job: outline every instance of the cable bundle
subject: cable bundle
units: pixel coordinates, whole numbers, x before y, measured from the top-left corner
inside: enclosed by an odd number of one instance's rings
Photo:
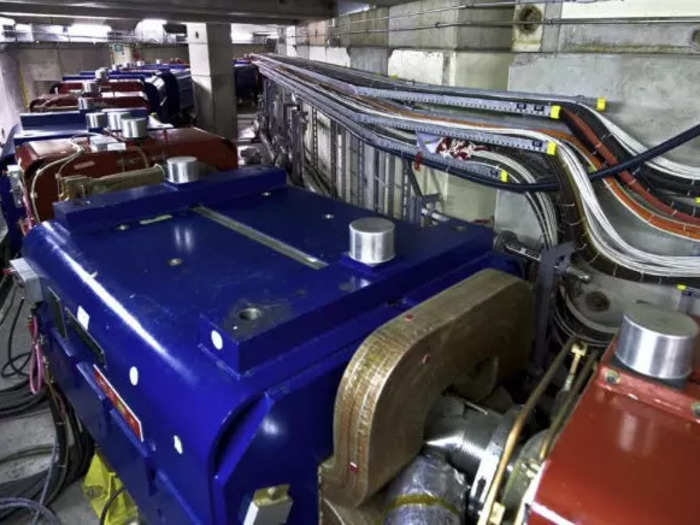
[[[700,242],[700,210],[688,203],[688,197],[700,195],[700,167],[688,166],[663,158],[664,153],[700,135],[700,124],[648,149],[611,121],[575,97],[503,92],[406,83],[392,79],[298,59],[256,55],[255,60],[263,75],[278,85],[298,95],[372,147],[407,159],[420,157],[423,164],[489,187],[521,193],[558,192],[559,217],[545,198],[527,198],[540,224],[544,246],[558,241],[555,233],[563,230],[568,238],[575,241],[579,253],[593,266],[614,276],[649,282],[693,283],[700,280],[700,257],[660,253],[633,245],[621,235],[601,204],[597,193],[606,191],[645,226],[690,242]],[[535,101],[558,106],[568,130],[536,123],[526,127],[511,118],[506,126],[494,120],[478,121],[457,112],[445,113],[444,106],[460,107],[463,100],[473,100],[520,102],[524,107]],[[429,133],[428,128],[441,137],[458,137],[464,133],[485,136],[486,155],[477,149],[482,166],[505,168],[509,175],[503,180],[483,175],[474,159],[465,160],[423,151],[416,145],[418,132]],[[531,144],[553,144],[548,170],[533,172],[525,167],[526,159],[548,155],[523,150],[511,144],[516,139],[528,139]],[[499,111],[494,104],[485,104],[485,112],[512,111],[512,103]],[[601,179],[602,187],[593,184]]]
[[[25,301],[22,297],[15,306],[17,291],[14,285],[7,295],[4,307],[0,314],[0,326],[9,317],[10,311],[14,308],[7,344],[7,360],[1,369],[4,378],[20,378],[20,382],[0,390],[0,418],[23,417],[28,411],[40,409],[47,400],[56,432],[53,446],[42,445],[29,447],[0,458],[0,464],[12,463],[24,459],[50,454],[51,458],[47,469],[24,478],[10,481],[0,484],[0,522],[13,513],[22,509],[34,512],[33,523],[37,523],[40,518],[46,523],[59,523],[58,518],[47,507],[65,487],[80,477],[86,471],[93,454],[93,446],[91,438],[79,423],[72,409],[52,383],[44,381],[44,365],[40,344],[38,319],[33,315],[29,324],[33,347],[29,352],[14,353],[15,332]],[[5,282],[0,280],[0,291]]]

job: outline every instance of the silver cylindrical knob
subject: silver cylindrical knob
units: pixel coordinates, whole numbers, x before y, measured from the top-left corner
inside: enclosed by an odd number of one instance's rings
[[[695,342],[698,332],[698,326],[692,318],[680,312],[664,310],[647,304],[635,304],[624,313],[615,351],[616,357],[625,365],[638,373],[658,379],[671,381],[684,379],[691,373],[693,365]]]
[[[89,96],[97,96],[99,93],[99,87],[98,83],[92,80],[87,80],[89,81],[84,81],[82,85],[82,89],[83,93]]]
[[[110,130],[115,131],[121,131],[121,122],[123,118],[127,118],[131,117],[130,112],[126,111],[111,111],[107,113],[108,117],[108,122]]]
[[[94,74],[97,81],[103,81],[108,79],[108,72],[107,68],[100,68],[96,70],[95,70]]]
[[[95,129],[102,128],[106,127],[108,123],[107,114],[100,112],[93,112],[89,113],[86,113],[86,125],[88,129]]]
[[[378,217],[367,217],[352,221],[349,226],[350,244],[349,254],[351,258],[361,263],[369,265],[377,265],[388,261],[394,258],[395,254],[394,240],[395,234],[395,224],[390,220]]]
[[[77,100],[79,110],[89,111],[95,108],[95,103],[94,99],[89,98],[80,96]]]
[[[199,179],[199,164],[197,158],[193,156],[179,156],[177,157],[172,157],[167,159],[167,181],[176,184],[181,184],[195,181]]]
[[[145,61],[141,60],[137,60],[139,61],[136,61],[136,66],[139,67],[143,67],[145,65]]]
[[[148,119],[143,117],[121,117],[121,129],[123,137],[127,139],[144,139],[147,135],[147,125]]]

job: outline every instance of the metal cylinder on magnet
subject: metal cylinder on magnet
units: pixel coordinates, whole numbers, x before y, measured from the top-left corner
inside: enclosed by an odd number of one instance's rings
[[[144,117],[121,117],[121,129],[123,137],[127,139],[144,139],[147,135],[147,127],[148,119]]]
[[[121,122],[123,118],[127,118],[131,117],[131,113],[128,111],[111,111],[107,113],[108,115],[108,122],[110,130],[115,131],[121,131]]]
[[[104,81],[108,79],[108,72],[107,68],[100,68],[96,70],[95,71],[95,79],[98,81]]]
[[[99,87],[98,83],[92,80],[88,80],[83,82],[82,86],[82,90],[84,94],[91,96],[95,96],[99,94]]]
[[[390,261],[395,257],[395,226],[392,221],[379,217],[367,217],[352,221],[349,226],[350,245],[349,254],[352,259],[367,265],[375,265]]]
[[[176,184],[181,184],[193,182],[199,179],[199,163],[196,157],[192,156],[169,157],[166,162],[167,166],[167,173],[166,177],[167,181]]]
[[[95,103],[94,99],[89,98],[80,96],[77,100],[78,104],[78,109],[80,110],[87,111],[91,110],[95,108]]]
[[[89,130],[101,129],[107,127],[108,121],[107,115],[103,112],[92,112],[90,113],[86,113],[86,125]]]
[[[672,381],[684,380],[692,372],[695,344],[698,332],[698,325],[692,318],[680,312],[664,310],[648,304],[635,304],[624,313],[622,324],[618,336],[615,352],[617,359],[635,372],[661,380]]]

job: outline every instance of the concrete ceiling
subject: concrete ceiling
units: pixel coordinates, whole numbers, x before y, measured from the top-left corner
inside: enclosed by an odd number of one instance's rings
[[[119,20],[137,20],[145,18],[156,18],[182,22],[257,23],[291,24],[307,20],[332,18],[336,12],[336,2],[332,0],[30,0],[0,0],[0,11],[4,16],[15,17],[25,15],[72,19],[84,17]]]

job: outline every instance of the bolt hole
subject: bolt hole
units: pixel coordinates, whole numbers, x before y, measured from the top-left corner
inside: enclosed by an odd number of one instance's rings
[[[328,213],[324,215],[324,219],[329,220],[333,219],[334,218],[334,214],[330,213]]]
[[[182,264],[182,259],[178,258],[173,258],[168,261],[168,265],[172,267],[178,266]]]
[[[520,31],[523,33],[528,34],[534,33],[542,22],[542,14],[541,10],[534,6],[525,6],[519,13],[517,17],[519,24]]]
[[[260,309],[253,307],[249,307],[244,309],[239,312],[239,318],[246,321],[254,321],[262,317],[263,313]]]
[[[608,297],[603,293],[599,291],[593,291],[586,294],[585,299],[586,306],[593,312],[603,312],[607,311],[610,307],[610,301]]]
[[[691,38],[691,42],[694,47],[698,49],[700,49],[700,29],[697,29],[692,33]]]

